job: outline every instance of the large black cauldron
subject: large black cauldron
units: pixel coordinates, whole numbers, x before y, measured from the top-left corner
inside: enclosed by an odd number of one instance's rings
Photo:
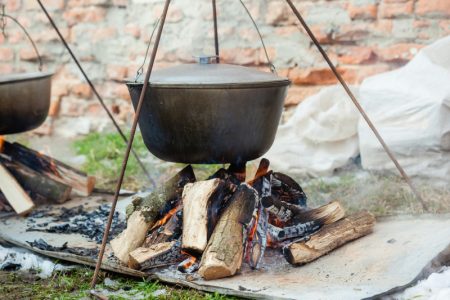
[[[284,101],[290,81],[272,74],[245,67],[223,64],[185,64],[152,72],[150,84],[145,96],[139,122],[144,141],[151,153],[163,160],[184,163],[241,163],[258,158],[268,151],[273,142],[281,116]],[[142,81],[128,81],[127,85],[135,108],[136,108],[143,85]]]

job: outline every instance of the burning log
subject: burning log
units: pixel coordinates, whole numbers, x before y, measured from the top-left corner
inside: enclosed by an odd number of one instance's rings
[[[234,275],[241,266],[243,257],[243,226],[239,221],[242,207],[246,201],[255,201],[251,198],[257,198],[257,192],[247,184],[241,184],[230,201],[230,204],[221,215],[204,252],[201,261],[198,273],[206,280],[216,279]]]
[[[286,202],[302,207],[306,207],[307,197],[303,190],[300,186],[295,180],[288,176],[282,173],[274,172],[271,180],[272,188],[272,193],[274,197],[282,201]]]
[[[163,185],[146,197],[136,197],[127,208],[127,228],[117,237],[110,243],[115,256],[124,264],[128,264],[129,258],[129,253],[142,245],[149,229],[154,225],[156,221],[166,214],[177,205],[181,198],[181,194],[184,186],[189,182],[195,181],[195,176],[191,166],[187,166]]]
[[[183,250],[191,254],[201,254],[206,247],[208,239],[208,226],[209,216],[208,211],[219,190],[224,188],[224,182],[219,179],[210,179],[212,180],[201,181],[193,183],[187,184],[184,188],[182,199],[183,205],[183,222],[182,245]]]
[[[375,224],[375,217],[367,211],[362,211],[332,224],[326,225],[322,228],[307,241],[304,242],[294,243],[284,249],[284,254],[288,262],[292,264],[299,265],[305,264],[314,260],[351,241],[371,233]]]
[[[0,190],[3,194],[8,202],[12,207],[16,213],[20,215],[24,215],[31,211],[35,206],[33,202],[28,195],[19,184],[3,164],[0,161]]]
[[[57,203],[63,203],[69,199],[72,188],[64,184],[54,180],[45,175],[40,174],[17,161],[14,161],[5,155],[0,154],[0,164],[1,162],[15,178],[25,191],[29,192],[30,196],[36,204]]]
[[[145,240],[143,247],[149,247],[152,245],[160,243],[167,242],[177,239],[181,236],[182,230],[182,205],[179,205],[168,213],[164,218],[155,223],[150,230],[151,232],[149,236]]]
[[[180,241],[174,241],[168,242],[160,243],[153,245],[148,248],[140,247],[136,249],[129,254],[129,259],[128,266],[133,269],[144,270],[173,264],[183,260],[185,257],[180,250]]]
[[[19,162],[38,173],[46,176],[56,181],[74,188],[72,189],[82,196],[89,196],[93,191],[95,184],[95,177],[90,176],[63,163],[40,153],[25,147],[17,143],[11,143],[4,141],[3,152],[13,160]]]
[[[194,272],[198,270],[199,266],[198,259],[194,256],[188,254],[188,258],[187,258],[183,261],[177,266],[177,270],[183,273],[185,273],[189,274]]]

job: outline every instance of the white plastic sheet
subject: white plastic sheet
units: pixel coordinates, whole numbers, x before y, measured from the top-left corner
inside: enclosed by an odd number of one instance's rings
[[[360,98],[362,106],[367,112],[382,136],[398,158],[400,163],[410,175],[437,179],[449,183],[450,177],[450,37],[446,37],[421,50],[412,61],[405,66],[396,70],[365,79],[360,88]],[[395,170],[394,166],[369,128],[361,117],[358,128],[362,165],[364,169],[377,170]]]
[[[336,85],[322,89],[319,93],[309,97],[301,103],[287,123],[279,127],[275,141],[271,149],[265,156],[271,161],[272,168],[278,171],[302,175],[319,176],[331,175],[334,170],[347,164],[350,159],[358,154],[358,141],[357,134],[358,112],[341,86]],[[358,89],[352,87],[352,91],[357,95]]]

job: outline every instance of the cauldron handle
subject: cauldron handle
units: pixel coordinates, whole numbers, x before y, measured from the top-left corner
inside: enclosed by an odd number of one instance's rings
[[[0,6],[1,10],[0,15],[0,28],[1,34],[2,34],[6,37],[5,29],[6,25],[6,21],[5,18],[7,18],[11,20],[17,24],[22,30],[25,34],[31,43],[38,58],[39,64],[39,68],[38,66],[39,71],[42,71],[43,65],[42,58],[37,48],[35,43],[23,25],[15,18],[5,13],[5,6],[6,5],[2,4]]]

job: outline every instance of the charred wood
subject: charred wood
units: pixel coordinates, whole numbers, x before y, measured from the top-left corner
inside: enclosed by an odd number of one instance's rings
[[[8,157],[0,153],[0,163],[2,163],[15,178],[24,190],[28,192],[33,201],[37,204],[62,203],[69,200],[72,188],[69,186],[58,181],[53,180],[45,174],[41,174],[26,166],[17,161],[13,161]]]
[[[25,147],[17,143],[11,143],[4,141],[3,153],[9,156],[12,160],[17,161],[31,169],[41,174],[43,174],[56,181],[72,187],[74,191],[83,196],[87,196],[91,194],[95,185],[95,177],[90,176],[61,162],[33,150]]]
[[[144,197],[137,196],[133,199],[131,204],[127,208],[127,228],[118,237],[111,241],[111,246],[115,255],[122,263],[127,264],[129,257],[129,253],[142,245],[149,229],[153,226],[158,219],[160,219],[179,204],[184,185],[195,180],[195,176],[191,166],[187,166],[178,173],[163,185],[150,194]]]
[[[302,207],[306,207],[307,197],[303,190],[297,182],[290,177],[284,174],[278,172],[274,172],[272,178],[272,194],[274,198],[278,198],[282,201]]]
[[[241,184],[233,196],[230,204],[225,210],[221,216],[215,228],[202,257],[198,273],[206,280],[216,279],[234,275],[241,267],[243,256],[243,226],[239,221],[241,210],[244,203],[252,198],[258,197],[256,191],[247,184]]]
[[[199,266],[198,260],[196,257],[192,256],[189,255],[188,257],[179,264],[178,263],[177,270],[180,271],[180,272],[189,274],[194,272],[198,270]]]
[[[129,259],[128,266],[133,269],[143,270],[170,265],[177,263],[184,259],[186,256],[181,253],[180,248],[180,241],[173,241],[171,242],[166,242],[152,245],[148,248],[140,247],[136,249],[129,254]]]
[[[297,265],[301,265],[312,261],[351,241],[371,233],[375,224],[375,217],[366,210],[343,219],[332,224],[326,225],[322,228],[307,241],[304,242],[294,243],[283,249],[283,252],[288,262]]]

